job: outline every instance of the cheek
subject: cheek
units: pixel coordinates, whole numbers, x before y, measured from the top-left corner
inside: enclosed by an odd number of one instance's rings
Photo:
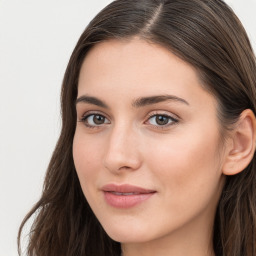
[[[101,169],[97,167],[101,164],[101,159],[99,143],[94,143],[89,139],[91,138],[87,138],[78,132],[77,132],[74,137],[73,146],[73,157],[76,170],[82,186],[83,186],[83,183],[88,181],[94,178],[96,171]]]
[[[218,167],[216,155],[217,144],[214,136],[208,137],[208,141],[205,136],[199,137],[192,136],[186,138],[185,141],[177,139],[169,141],[165,146],[159,146],[154,148],[154,159],[148,157],[148,167],[153,174],[153,179],[156,180],[162,196],[158,206],[159,209],[163,208],[165,209],[157,214],[160,219],[174,219],[177,225],[184,223],[190,219],[207,210],[209,214],[213,213],[217,204],[221,190],[221,172],[218,171]],[[152,155],[153,152],[149,152],[148,156]]]
[[[169,139],[165,139],[162,143],[154,143],[158,146],[148,147],[148,151],[147,155],[150,156],[154,155],[154,158],[148,156],[148,168],[153,171],[157,181],[157,179],[174,194],[178,197],[184,196],[184,198],[191,193],[198,193],[204,190],[215,189],[221,175],[219,170],[218,149],[218,133],[211,130],[211,132],[205,131],[201,131],[197,133],[190,130],[187,136],[176,136]],[[154,148],[154,152],[150,152],[151,148]]]

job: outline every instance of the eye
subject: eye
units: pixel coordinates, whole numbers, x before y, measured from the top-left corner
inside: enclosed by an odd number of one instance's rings
[[[92,127],[95,127],[100,126],[104,124],[109,124],[110,122],[105,116],[98,114],[91,114],[84,116],[80,121],[84,123],[86,126],[94,128]]]
[[[153,115],[149,118],[147,122],[152,125],[157,126],[168,126],[178,122],[178,120],[168,115],[162,114],[156,114],[154,115]]]

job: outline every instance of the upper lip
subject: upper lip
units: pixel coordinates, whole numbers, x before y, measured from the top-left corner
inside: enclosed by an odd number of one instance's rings
[[[105,192],[110,192],[127,193],[131,193],[144,194],[153,193],[157,191],[151,189],[147,189],[140,187],[128,184],[116,185],[118,184],[108,184],[104,186],[103,185],[102,190]]]

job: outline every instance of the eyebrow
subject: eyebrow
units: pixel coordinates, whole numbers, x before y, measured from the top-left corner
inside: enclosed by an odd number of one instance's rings
[[[137,108],[141,107],[158,103],[168,101],[175,101],[189,105],[189,103],[185,100],[179,97],[172,95],[156,95],[158,96],[143,97],[135,100],[132,105]]]
[[[95,97],[84,95],[76,99],[76,104],[80,103],[80,102],[92,104],[100,107],[108,109],[109,108],[106,103],[105,103],[101,100]]]
[[[132,106],[136,108],[138,108],[150,105],[156,104],[161,102],[170,101],[174,101],[186,104],[187,105],[189,105],[189,103],[185,100],[179,97],[172,95],[155,95],[157,96],[142,97],[137,99],[133,101]],[[87,103],[91,104],[104,108],[109,109],[108,105],[103,101],[95,97],[86,95],[84,95],[76,99],[76,104],[81,103]]]

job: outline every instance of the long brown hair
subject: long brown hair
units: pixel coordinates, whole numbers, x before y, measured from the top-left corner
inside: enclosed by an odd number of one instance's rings
[[[204,86],[218,101],[219,121],[224,131],[230,128],[230,124],[237,121],[242,111],[249,108],[256,114],[256,68],[255,57],[246,33],[240,22],[231,9],[222,0],[116,0],[100,12],[90,23],[81,36],[73,52],[66,70],[62,86],[61,103],[63,124],[61,133],[46,174],[42,196],[22,222],[19,232],[18,239],[19,252],[21,255],[20,244],[21,233],[25,224],[31,216],[35,217],[30,233],[27,255],[32,256],[104,256],[120,256],[121,250],[120,244],[109,238],[92,212],[82,192],[74,165],[72,154],[72,145],[76,124],[75,102],[77,95],[78,78],[82,62],[88,52],[94,45],[109,39],[115,39],[122,40],[136,36],[167,48],[179,57],[194,66],[203,82]],[[215,254],[219,256],[256,256],[256,161],[255,156],[248,167],[239,174],[232,176],[228,176],[217,208],[213,233]]]

